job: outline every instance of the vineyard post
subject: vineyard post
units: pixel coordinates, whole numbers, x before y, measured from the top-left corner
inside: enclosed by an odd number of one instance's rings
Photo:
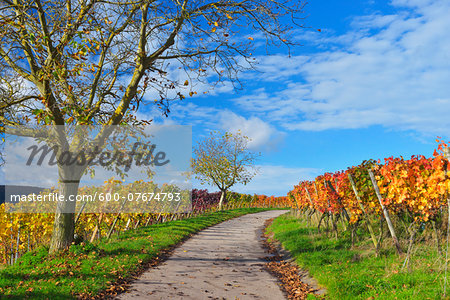
[[[100,227],[104,216],[104,212],[101,212],[97,222],[96,227],[95,227],[90,240],[91,244],[95,239],[95,237],[98,233],[99,236],[98,237],[99,239],[101,231]],[[107,189],[106,190],[105,195],[107,194],[111,194],[111,193],[113,189],[113,185],[111,185],[115,182],[111,182]],[[104,208],[107,202],[106,201],[102,208]],[[80,212],[81,214],[81,211]]]
[[[327,231],[328,229],[329,220],[331,219],[332,227],[335,232],[335,238],[337,239],[338,234],[337,229],[337,227],[335,223],[334,214],[331,210],[331,203],[329,198],[327,197],[328,208],[327,217]],[[324,180],[324,187],[326,191],[327,189],[327,182],[328,181]]]
[[[144,223],[144,227],[148,226],[149,223],[151,218],[152,218],[152,213],[148,213],[148,217],[145,224]]]
[[[150,220],[151,220],[153,216],[152,213],[149,213],[149,215],[146,222],[144,226],[148,226],[149,222],[150,224]]]
[[[442,256],[442,250],[440,242],[441,237],[439,233],[439,230],[436,225],[436,221],[431,220],[433,221],[431,221],[433,228],[433,230],[435,234],[436,240],[436,246],[438,254],[438,255]]]
[[[14,264],[13,263],[14,253],[14,245],[13,228],[13,221],[11,217],[10,237],[11,242],[10,251],[10,255],[9,259],[10,261],[10,265]]]
[[[347,224],[346,224],[344,219],[342,217],[343,212],[342,210],[340,217],[341,220],[345,231],[346,229],[347,231]],[[339,190],[338,189],[338,180],[336,177],[334,178],[335,184],[336,193],[338,194]],[[348,224],[350,224],[350,218],[348,218]],[[345,209],[344,207],[341,202],[341,205],[345,211]],[[353,234],[354,229],[353,227],[352,232]],[[345,213],[347,214],[346,210]]]
[[[149,212],[149,217],[148,217],[146,222],[144,226],[148,226],[149,223],[151,218],[153,217],[151,212],[150,214]],[[158,188],[157,184],[153,189],[152,192],[154,195],[157,192]],[[170,193],[173,193],[174,189],[173,187]]]
[[[20,223],[18,226],[18,230],[16,244],[16,249],[14,263],[16,263],[18,259],[19,255],[20,238],[20,232],[21,234],[20,228],[21,230]]]
[[[316,195],[316,197],[319,197],[317,186],[315,182],[313,183]]]
[[[450,223],[450,195],[448,195],[447,198],[448,215],[447,230],[446,252],[445,266],[444,287],[444,298],[446,295],[447,273],[448,263],[448,253],[449,243]],[[447,174],[448,163],[450,160],[450,148],[446,146],[443,150],[445,156],[447,160],[446,166],[444,171],[445,175],[445,178],[448,179],[448,172]]]
[[[311,217],[313,214],[313,209],[309,210],[307,207],[304,213],[306,216],[307,226],[310,226],[311,224]]]
[[[237,206],[237,208],[242,208],[244,203],[244,200],[242,199]]]
[[[297,218],[300,212],[300,208],[298,204],[296,199],[295,198],[295,197],[292,197],[291,199],[293,198],[294,204],[295,202],[295,207],[297,207],[293,210],[295,211],[295,215]]]
[[[138,218],[138,219],[134,227],[134,229],[137,229],[140,224],[141,218]]]
[[[175,211],[172,215],[171,220],[170,218],[171,221],[175,219],[174,218],[176,215],[176,210],[177,212],[181,203],[181,200],[180,200],[177,205],[175,209]]]
[[[406,257],[402,266],[402,269],[407,268],[408,272],[410,272],[410,259],[415,236],[419,228],[420,227],[416,226],[416,221],[414,221],[409,225],[408,230],[409,234],[410,233],[409,243],[407,251]]]
[[[121,206],[119,211],[111,226],[109,231],[107,235],[107,239],[109,239],[110,238],[115,227],[117,222],[120,217],[121,211],[122,211],[124,207],[126,202],[127,202],[127,199],[124,199]]]
[[[319,195],[317,187],[315,180],[313,184],[314,186],[316,197],[316,199],[319,200]],[[320,218],[319,217],[318,227],[320,227],[320,222],[323,218],[325,213],[324,212]],[[320,233],[320,230],[319,231]]]
[[[317,221],[318,223],[319,221],[319,217],[316,213],[313,202],[312,203],[312,199],[309,191],[305,185],[305,188],[309,202],[310,202],[313,212],[313,214],[315,217]],[[317,190],[316,191],[317,193]]]
[[[129,217],[126,225],[124,231],[127,231],[130,223],[131,221],[131,217]]]
[[[182,214],[180,213],[178,213],[178,214],[174,212],[178,211],[179,206],[180,208],[181,201],[182,200],[180,200],[177,205],[177,207],[175,207],[175,211],[173,212],[171,217],[170,220],[171,221],[173,221],[175,218],[176,216],[176,220],[178,220],[180,215]]]
[[[348,223],[349,221],[350,223],[350,218],[347,212],[342,203],[342,199],[339,195],[337,191],[333,186],[330,181],[327,181],[328,185],[334,194],[335,193],[337,196],[337,200],[339,204],[342,208],[341,210],[345,217]]]
[[[386,208],[382,202],[382,197],[380,191],[373,173],[371,169],[368,169],[368,171],[370,178],[381,207],[387,224],[392,237],[396,248],[397,254],[402,254],[402,250],[401,248],[392,223],[388,212]]]
[[[163,210],[159,212],[158,216],[156,220],[156,223],[158,223],[162,215],[162,212],[166,207],[168,202],[165,202],[162,208],[162,209]]]
[[[362,200],[359,195],[357,190],[356,185],[351,174],[352,173],[348,173],[348,177],[350,181],[353,191],[357,199],[357,203],[359,204],[360,208],[363,213],[371,238],[374,244],[375,248],[377,248],[377,240],[374,233],[373,229],[368,216],[366,212],[362,203]]]
[[[329,228],[329,223],[328,225],[329,216],[328,212],[324,212],[320,218],[319,220],[318,227],[319,233],[320,231],[320,225],[322,220],[326,217],[326,230],[328,234]],[[317,199],[319,199],[319,195],[317,186],[315,180],[314,183],[313,183]]]
[[[94,243],[92,242],[94,241],[97,234],[100,228],[100,225],[103,219],[104,213],[102,212],[97,220],[97,223],[92,234],[90,241],[90,243]]]
[[[87,202],[88,201],[84,201],[80,209],[80,210],[77,215],[74,221],[74,226],[76,225],[80,217],[80,216],[82,213]]]
[[[113,222],[111,226],[109,232],[108,230],[107,239],[109,239],[111,237],[113,230],[117,222],[120,217],[120,212],[119,212]]]

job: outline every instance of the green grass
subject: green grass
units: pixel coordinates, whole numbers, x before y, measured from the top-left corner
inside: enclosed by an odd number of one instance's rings
[[[118,237],[100,241],[96,243],[72,246],[69,250],[54,256],[47,255],[48,248],[44,247],[26,254],[15,265],[0,269],[0,298],[13,299],[70,299],[82,294],[95,295],[109,288],[111,284],[123,278],[127,278],[142,267],[142,265],[158,256],[161,250],[167,249],[183,240],[191,234],[207,227],[244,214],[259,212],[268,209],[248,208],[217,212],[189,219],[168,222],[125,232]]]
[[[337,240],[333,237],[327,237],[323,234],[319,235],[316,228],[308,228],[305,222],[288,214],[276,218],[267,231],[274,233],[274,238],[282,243],[283,247],[290,251],[298,265],[308,270],[311,276],[317,279],[320,285],[327,289],[327,299],[442,299],[444,277],[443,272],[444,258],[438,256],[435,249],[429,245],[422,244],[417,247],[411,262],[412,266],[410,273],[400,270],[405,257],[399,257],[392,251],[384,249],[379,257],[375,257],[375,252],[369,240],[363,240],[352,249],[349,237],[343,236]]]

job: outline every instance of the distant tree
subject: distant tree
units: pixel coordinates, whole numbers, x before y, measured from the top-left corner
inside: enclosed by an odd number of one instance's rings
[[[219,204],[219,208],[221,211],[228,189],[237,183],[247,184],[256,174],[255,161],[260,154],[252,152],[248,148],[248,144],[249,138],[239,133],[233,134],[229,133],[211,132],[209,137],[199,142],[194,149],[193,153],[194,155],[192,166],[193,172],[196,178],[202,182],[218,188],[221,193]]]

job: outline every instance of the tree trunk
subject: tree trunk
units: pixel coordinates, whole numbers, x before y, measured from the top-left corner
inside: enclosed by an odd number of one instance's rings
[[[220,201],[219,202],[218,209],[221,211],[223,207],[223,203],[226,198],[226,190],[222,190],[221,193]]]
[[[79,181],[74,180],[69,182],[65,181],[61,181],[59,185],[59,193],[64,196],[65,201],[58,201],[55,216],[52,235],[49,252],[52,253],[68,248],[72,243],[74,239],[75,213],[76,201],[69,201],[69,196],[75,197],[78,193]]]

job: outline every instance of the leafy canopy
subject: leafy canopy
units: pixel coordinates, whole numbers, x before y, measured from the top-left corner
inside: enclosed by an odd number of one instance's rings
[[[194,156],[193,163],[193,172],[198,180],[204,183],[218,187],[221,191],[225,191],[235,184],[239,183],[246,184],[256,175],[256,171],[254,164],[259,154],[248,150],[248,146],[249,138],[240,133],[232,134],[227,132],[221,133],[217,132],[211,132],[209,137],[199,142],[193,152]]]

